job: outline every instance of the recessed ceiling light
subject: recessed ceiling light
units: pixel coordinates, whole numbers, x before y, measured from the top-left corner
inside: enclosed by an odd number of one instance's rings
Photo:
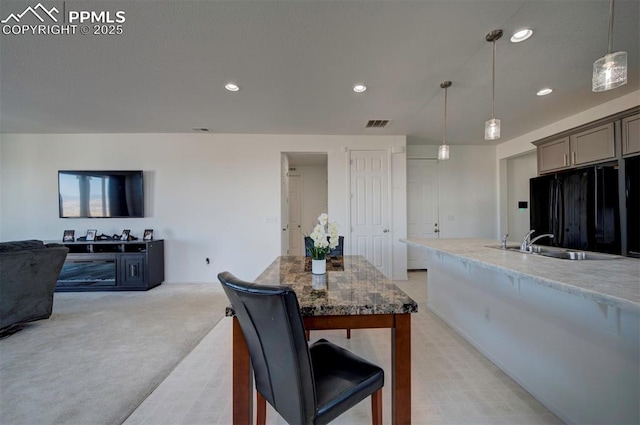
[[[225,85],[225,89],[229,91],[235,92],[239,91],[239,86],[233,83],[228,83]]]
[[[531,29],[523,29],[514,33],[510,39],[510,41],[514,43],[518,43],[526,40],[532,36],[533,32]]]
[[[549,94],[553,92],[553,89],[549,88],[546,88],[539,90],[537,93],[538,96],[544,96]]]
[[[365,91],[366,91],[367,87],[364,85],[360,84],[353,86],[353,91],[357,93],[361,93]]]

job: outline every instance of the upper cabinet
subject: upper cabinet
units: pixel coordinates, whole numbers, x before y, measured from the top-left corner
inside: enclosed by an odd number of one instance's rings
[[[640,114],[636,114],[622,119],[622,154],[626,155],[640,152]]]
[[[538,145],[537,153],[538,157],[538,172],[542,173],[560,170],[594,162],[615,158],[615,149],[614,128],[613,123],[609,123],[554,140],[542,143]]]
[[[615,154],[614,126],[612,122],[592,129],[580,132],[570,136],[571,162],[573,166],[614,158]]]
[[[533,142],[537,147],[538,175],[552,173],[578,167],[586,166],[606,162],[619,161],[623,158],[640,154],[640,105],[574,128]]]
[[[569,166],[570,148],[569,137],[565,137],[557,140],[551,141],[538,146],[537,151],[538,168],[540,173],[568,168]]]

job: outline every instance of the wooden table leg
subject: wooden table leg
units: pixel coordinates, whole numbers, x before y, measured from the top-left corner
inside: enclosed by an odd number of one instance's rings
[[[392,331],[392,425],[411,424],[411,319],[410,314],[395,314],[395,326]]]
[[[250,425],[253,417],[252,407],[253,395],[253,385],[249,354],[245,339],[238,321],[236,317],[233,317],[233,355],[233,373],[233,424],[238,425]]]

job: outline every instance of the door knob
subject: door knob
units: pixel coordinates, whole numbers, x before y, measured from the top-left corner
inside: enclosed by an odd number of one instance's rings
[[[434,233],[439,233],[439,229],[435,228],[437,229],[434,229]]]
[[[383,233],[387,233],[390,231],[387,229],[383,229]]]

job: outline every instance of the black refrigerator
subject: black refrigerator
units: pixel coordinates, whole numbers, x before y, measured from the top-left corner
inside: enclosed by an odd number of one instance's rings
[[[618,167],[613,164],[595,166],[532,178],[530,182],[530,225],[536,232],[533,236],[545,233],[551,233],[555,235],[554,239],[543,238],[538,243],[567,248],[617,254],[621,254],[620,222],[618,190]]]

